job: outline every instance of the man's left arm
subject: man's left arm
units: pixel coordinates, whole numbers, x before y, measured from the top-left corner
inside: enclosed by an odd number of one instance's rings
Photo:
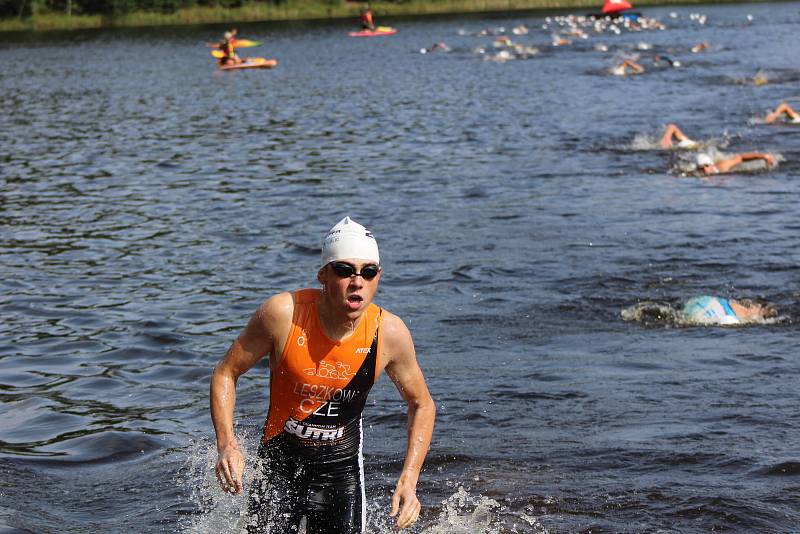
[[[416,494],[416,488],[421,468],[428,451],[434,426],[436,408],[425,382],[424,376],[418,364],[411,335],[403,321],[398,317],[387,313],[383,322],[383,356],[386,362],[385,370],[408,405],[407,448],[404,464],[393,496],[390,516],[396,517],[396,526],[401,529],[409,527],[418,519],[421,507]]]

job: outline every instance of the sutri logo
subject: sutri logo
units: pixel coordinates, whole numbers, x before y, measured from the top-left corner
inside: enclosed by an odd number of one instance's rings
[[[331,441],[342,437],[344,432],[344,427],[333,428],[329,429],[306,425],[294,419],[290,418],[286,422],[284,426],[284,431],[299,438],[303,439],[323,441]]]

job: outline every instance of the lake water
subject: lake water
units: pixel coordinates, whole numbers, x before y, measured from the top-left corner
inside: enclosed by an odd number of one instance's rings
[[[593,33],[566,46],[551,46],[555,23],[543,13],[376,21],[398,26],[398,35],[373,39],[348,39],[349,24],[239,25],[241,36],[265,41],[263,47],[241,51],[280,60],[276,70],[218,73],[203,43],[219,38],[223,26],[0,36],[0,269],[0,532],[238,532],[245,499],[225,496],[215,487],[213,434],[207,409],[210,371],[260,302],[280,290],[314,285],[320,242],[329,227],[348,214],[376,232],[386,272],[376,301],[407,322],[439,411],[433,443],[418,490],[425,509],[413,533],[797,531],[800,520],[800,402],[798,354],[800,126],[766,125],[761,118],[784,99],[800,110],[800,2],[643,9],[666,25],[665,30]],[[405,408],[389,379],[380,379],[364,412],[369,532],[391,532],[387,504],[404,454]],[[621,320],[621,311],[641,301],[678,303],[697,294],[760,298],[777,304],[782,317],[777,323],[740,328],[699,328]],[[655,142],[669,121],[725,152],[769,150],[783,159],[775,170],[701,179],[678,176],[683,152],[655,150]],[[252,454],[268,406],[268,369],[260,364],[238,382],[237,429]],[[540,51],[523,60],[486,61],[500,50],[480,30],[520,25],[531,30],[511,39]],[[640,76],[609,76],[608,67],[634,53],[647,70]],[[681,68],[654,68],[655,54],[681,61]],[[453,50],[422,55],[418,50],[440,40]],[[711,49],[694,55],[689,48],[705,40]]]

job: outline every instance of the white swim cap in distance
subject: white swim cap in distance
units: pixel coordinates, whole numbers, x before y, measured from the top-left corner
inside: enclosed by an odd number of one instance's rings
[[[369,260],[379,264],[379,255],[377,243],[372,233],[364,227],[347,216],[337,223],[324,238],[322,249],[322,267],[333,261],[345,259],[354,259]]]
[[[696,161],[697,165],[702,167],[703,166],[714,165],[714,162],[712,158],[707,154],[702,153],[697,155]]]

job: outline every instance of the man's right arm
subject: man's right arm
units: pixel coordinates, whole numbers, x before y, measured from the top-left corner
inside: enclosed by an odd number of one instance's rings
[[[219,458],[215,470],[222,489],[231,493],[239,493],[242,488],[242,474],[244,467],[244,458],[239,449],[233,429],[233,420],[236,397],[236,384],[239,377],[253,366],[265,355],[273,352],[276,337],[287,314],[290,321],[293,306],[291,293],[281,293],[268,300],[253,314],[244,330],[232,344],[224,357],[215,368],[212,375],[210,389],[210,402],[211,416],[215,431]]]

